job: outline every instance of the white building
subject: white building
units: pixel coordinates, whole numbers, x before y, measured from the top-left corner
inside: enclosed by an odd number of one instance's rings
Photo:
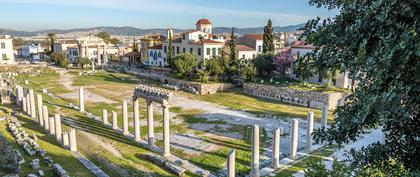
[[[45,50],[40,43],[30,44],[28,43],[23,46],[22,47],[21,55],[24,59],[25,58],[31,59],[35,61],[39,61],[42,57],[44,54]]]
[[[237,60],[238,59],[243,59],[250,60],[256,58],[257,54],[257,51],[254,49],[245,45],[235,45],[235,51]],[[225,46],[224,49],[225,54],[227,57],[230,53],[230,49],[229,46]]]
[[[220,55],[222,51],[225,44],[225,40],[224,36],[211,34],[212,30],[212,25],[208,19],[200,19],[196,24],[196,30],[191,31],[183,33],[179,36],[172,38],[172,41],[175,55],[186,53],[191,53],[197,56],[199,61],[205,61],[206,59],[210,59]],[[169,45],[168,40],[162,44],[163,50],[163,56],[164,60],[166,66],[167,64],[167,59],[168,45]],[[173,36],[172,30],[168,30],[168,36]]]
[[[165,61],[163,57],[162,43],[158,45],[150,47],[147,49],[148,53],[148,57],[146,61],[144,63],[145,65],[159,67],[164,67],[165,65]]]
[[[238,43],[245,45],[256,50],[257,54],[261,54],[263,51],[263,35],[261,34],[246,34],[237,39]]]
[[[2,36],[0,36],[0,64],[13,64],[15,60],[14,57],[13,42],[12,42],[13,40],[10,36],[6,35]]]
[[[304,41],[295,41],[291,46],[291,54],[293,58],[291,66],[291,72],[290,76],[295,79],[299,79],[299,77],[295,74],[294,69],[294,64],[298,56],[302,56],[301,57],[314,50],[314,46],[307,44],[306,45]],[[338,73],[338,75],[334,77],[336,78],[332,80],[333,86],[341,88],[345,88],[349,89],[353,87],[352,86],[353,80],[348,77],[348,73],[346,72],[344,73]],[[313,83],[320,84],[324,84],[329,80],[327,80],[320,75],[319,74],[315,74],[315,75],[309,78],[307,82]]]

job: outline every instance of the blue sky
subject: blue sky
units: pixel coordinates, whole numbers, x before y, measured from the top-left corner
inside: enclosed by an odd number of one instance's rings
[[[282,26],[303,23],[317,16],[323,17],[332,16],[338,12],[334,11],[332,12],[325,9],[320,9],[309,5],[307,0],[194,0],[0,0],[0,28],[4,28],[31,31],[43,29],[60,29],[81,28],[101,26],[131,26],[141,28],[193,28],[197,19],[204,17],[209,18],[216,27],[255,27],[265,25],[268,18],[271,18],[275,26]]]

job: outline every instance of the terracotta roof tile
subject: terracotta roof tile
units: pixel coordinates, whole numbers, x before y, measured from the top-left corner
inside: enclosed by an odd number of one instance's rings
[[[252,39],[257,40],[263,40],[263,35],[261,34],[247,34],[244,36],[246,36]]]
[[[196,25],[199,24],[212,24],[208,19],[204,18],[200,19],[199,19],[196,24]]]

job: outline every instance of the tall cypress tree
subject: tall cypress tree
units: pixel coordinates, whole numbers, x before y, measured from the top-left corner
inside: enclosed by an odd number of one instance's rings
[[[168,35],[168,45],[167,60],[168,63],[170,68],[175,68],[174,58],[175,56],[173,43],[172,39],[173,41],[172,35]]]
[[[236,37],[234,33],[234,29],[233,27],[231,33],[230,38],[231,38],[228,44],[230,49],[229,62],[230,60],[230,69],[232,73],[236,73],[235,72],[238,68],[238,62],[236,56],[236,47],[235,43],[236,41]]]
[[[275,50],[274,41],[274,37],[272,23],[271,19],[269,19],[267,24],[264,28],[263,43],[263,51],[264,53],[269,52],[274,52]]]

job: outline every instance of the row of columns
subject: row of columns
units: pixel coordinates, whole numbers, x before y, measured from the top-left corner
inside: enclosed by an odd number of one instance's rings
[[[104,64],[106,65],[108,62],[108,55],[107,50],[105,45],[101,46],[100,45],[96,45],[97,49],[97,63],[99,66],[102,65],[101,53],[103,56]],[[88,56],[88,46],[81,46],[80,49],[80,53],[82,57],[84,57]],[[101,52],[101,48],[103,48],[102,53]]]
[[[251,158],[251,170],[250,177],[259,177],[259,160],[260,156],[259,131],[259,126],[254,124],[252,131],[252,140],[251,145],[252,143]],[[293,119],[291,123],[290,136],[290,150],[289,159],[297,159],[298,137],[299,123],[298,119]],[[279,165],[280,159],[280,136],[281,132],[280,128],[276,128],[273,132],[273,136],[272,163],[272,167],[275,169],[279,168],[280,164]],[[308,151],[312,150],[313,139],[312,137],[314,121],[314,112],[308,112],[307,123],[307,129],[306,150]],[[228,153],[227,164],[227,177],[235,177],[235,150],[233,150]]]

